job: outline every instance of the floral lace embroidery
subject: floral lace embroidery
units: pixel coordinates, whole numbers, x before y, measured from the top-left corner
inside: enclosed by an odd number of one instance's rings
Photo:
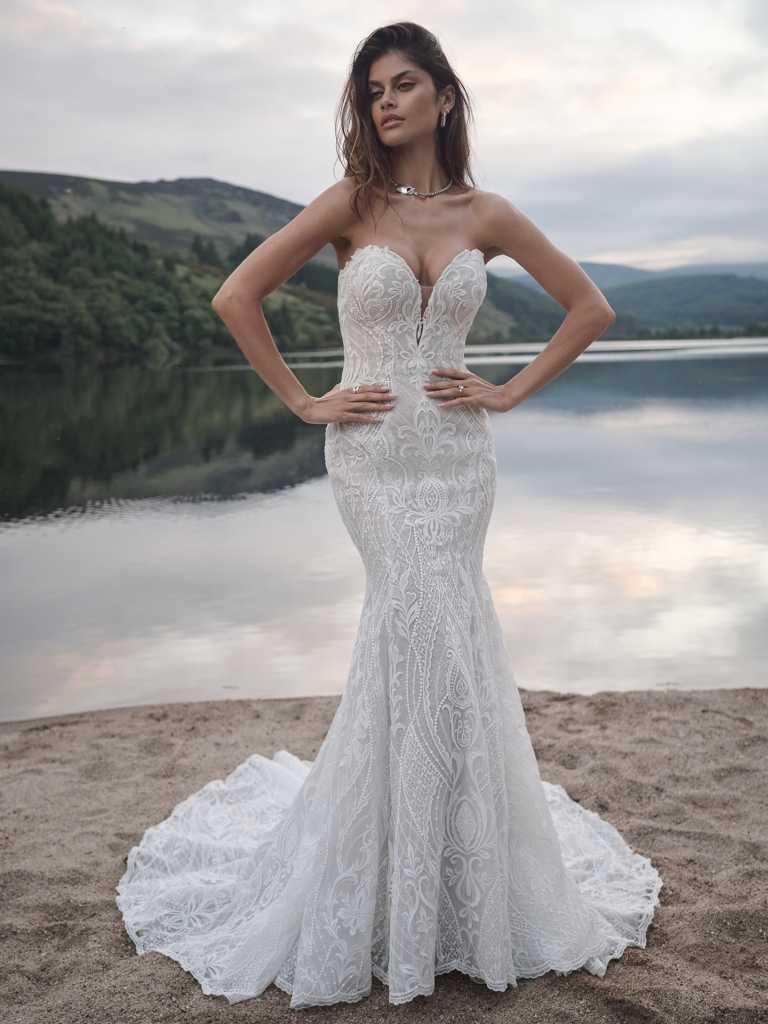
[[[488,413],[482,409],[441,407],[421,389],[433,366],[463,366],[466,337],[488,287],[480,250],[458,252],[432,289],[417,344],[422,291],[409,265],[388,247],[365,246],[340,273],[338,302],[345,357],[341,383],[387,383],[397,397],[395,407],[374,424],[328,424],[325,457],[335,501],[367,570],[364,602],[346,686],[328,732],[313,763],[279,750],[271,759],[255,753],[223,780],[215,780],[182,802],[131,849],[116,901],[139,953],[155,950],[174,959],[198,980],[204,992],[237,1002],[257,996],[272,983],[291,995],[291,1008],[356,1001],[369,994],[374,975],[387,985],[390,1003],[401,1003],[433,991],[437,974],[456,969],[496,991],[551,970],[563,974],[581,967],[600,977],[628,945],[644,946],[663,881],[650,860],[631,850],[614,826],[569,798],[563,787],[542,782],[497,615],[482,569],[483,547],[495,497],[496,459]]]

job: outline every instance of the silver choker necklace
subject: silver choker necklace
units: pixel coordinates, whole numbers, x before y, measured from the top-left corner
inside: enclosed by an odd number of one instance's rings
[[[451,180],[441,189],[431,192],[420,192],[412,185],[399,184],[390,178],[391,183],[395,186],[396,191],[405,195],[411,195],[422,198],[429,198],[440,194],[448,189],[453,184]]]

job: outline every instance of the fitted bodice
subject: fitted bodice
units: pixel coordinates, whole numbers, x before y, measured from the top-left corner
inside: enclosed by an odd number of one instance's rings
[[[466,338],[486,294],[487,281],[483,251],[476,249],[462,249],[450,260],[431,289],[427,303],[422,312],[422,288],[409,264],[397,251],[385,245],[370,244],[358,249],[338,275],[338,312],[344,350],[343,386],[357,383],[422,381],[432,367],[443,365],[462,368]]]

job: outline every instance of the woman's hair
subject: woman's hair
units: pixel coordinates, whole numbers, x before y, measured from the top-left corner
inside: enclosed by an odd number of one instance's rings
[[[358,183],[352,194],[352,204],[356,214],[360,218],[360,200],[364,199],[371,212],[373,192],[377,187],[384,190],[388,206],[391,170],[390,152],[379,138],[371,114],[368,80],[370,66],[376,59],[391,51],[401,52],[417,66],[430,75],[438,92],[451,84],[454,88],[455,102],[443,128],[438,128],[438,153],[441,164],[452,183],[468,189],[475,184],[469,167],[470,161],[468,123],[473,117],[466,89],[450,65],[435,35],[414,22],[401,22],[376,29],[360,43],[353,57],[350,72],[337,109],[336,147],[338,155],[344,166],[344,177],[354,177]]]

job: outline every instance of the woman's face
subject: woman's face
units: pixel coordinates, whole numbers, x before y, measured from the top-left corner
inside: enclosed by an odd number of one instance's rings
[[[370,66],[368,77],[368,93],[372,119],[382,142],[388,146],[397,146],[424,134],[434,134],[442,110],[450,107],[447,97],[451,87],[447,87],[443,98],[437,95],[432,78],[403,54],[393,50],[376,59]],[[386,120],[394,115],[398,118],[388,124]]]

